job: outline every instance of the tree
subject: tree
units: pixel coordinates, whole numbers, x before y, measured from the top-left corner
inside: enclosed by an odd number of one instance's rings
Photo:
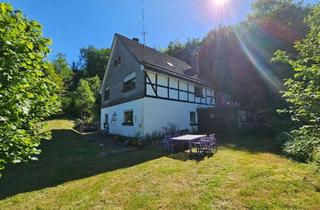
[[[288,43],[292,43],[304,37],[308,29],[306,25],[303,20],[309,12],[310,8],[303,5],[303,1],[298,2],[296,3],[292,0],[258,0],[252,4],[252,11],[247,20],[253,25],[257,25],[267,32],[273,37],[281,38],[284,41]],[[292,50],[291,46],[287,46]]]
[[[75,93],[75,106],[77,110],[78,110],[81,117],[85,122],[88,122],[93,113],[93,108],[96,100],[95,99],[94,94],[91,89],[89,84],[87,80],[81,79]]]
[[[48,63],[47,68],[44,68],[44,73],[47,77],[49,79],[55,84],[57,88],[56,91],[57,94],[62,94],[60,93],[64,91],[64,83],[63,79],[57,72],[53,63]]]
[[[52,63],[54,63],[53,64],[55,71],[59,74],[63,81],[65,88],[65,89],[69,89],[69,88],[72,84],[73,72],[72,72],[70,67],[67,62],[66,56],[64,54],[60,53],[58,53]]]
[[[99,78],[97,74],[96,76],[89,78],[84,79],[88,82],[88,83],[92,92],[93,92],[94,96],[96,99],[100,98],[99,95],[99,91],[101,83]]]
[[[92,46],[88,46],[90,47],[80,49],[80,67],[84,72],[84,76],[87,77],[93,77],[97,75],[98,75],[100,80],[102,80],[104,75],[105,70],[106,70],[111,50],[109,49],[98,49]]]
[[[186,43],[183,43],[178,40],[174,41],[175,42],[171,41],[168,46],[164,51],[164,53],[165,53],[172,56],[184,61],[190,65],[191,65],[191,54],[196,51],[198,51],[201,45],[201,43],[200,39],[188,39]]]
[[[57,87],[44,72],[48,72],[48,63],[44,61],[45,56],[49,53],[49,48],[50,40],[42,36],[42,30],[39,23],[28,19],[19,11],[14,11],[11,5],[4,3],[0,3],[0,169],[3,169],[5,164],[10,163],[18,163],[22,161],[33,160],[40,152],[39,146],[42,139],[49,139],[50,135],[42,130],[41,122],[46,118],[59,111],[59,101],[55,91]]]
[[[100,111],[99,107],[100,107],[101,98],[99,94],[99,91],[101,83],[99,78],[97,74],[96,76],[89,78],[84,79],[88,82],[88,83],[93,94],[95,99],[95,103],[93,107],[91,112],[93,116],[93,120],[99,119],[99,115]]]
[[[309,8],[289,0],[257,0],[253,5],[253,10],[247,19],[241,23],[231,27],[221,27],[209,32],[203,41],[200,50],[200,64],[201,76],[210,80],[217,90],[229,94],[240,104],[242,109],[255,111],[258,113],[262,123],[269,126],[281,121],[285,122],[281,126],[288,125],[287,121],[279,119],[276,109],[283,108],[287,105],[278,92],[283,89],[282,79],[292,77],[292,71],[288,65],[280,63],[269,63],[277,49],[283,49],[295,55],[296,51],[292,46],[295,41],[305,36],[307,28],[303,22],[304,17],[309,13]],[[274,127],[271,128],[275,131]]]
[[[303,160],[311,160],[315,153],[320,153],[319,149],[320,145],[320,4],[318,4],[312,11],[311,15],[305,21],[309,27],[309,31],[306,37],[302,40],[295,43],[294,47],[298,52],[298,56],[291,56],[287,53],[283,51],[277,51],[273,60],[274,61],[280,61],[289,64],[294,73],[294,77],[285,80],[284,86],[285,84],[286,89],[283,93],[284,99],[289,103],[289,107],[281,111],[287,112],[291,115],[291,119],[296,123],[297,128],[291,131],[291,133],[293,138],[285,144],[284,150],[286,153]]]
[[[71,90],[72,92],[73,82],[73,78],[74,74],[68,64],[65,55],[61,53],[58,53],[53,60],[51,65],[56,73],[61,79],[62,81],[63,82],[59,84],[59,89],[60,89],[59,93],[60,99],[62,106],[62,110],[65,112],[69,112],[71,108],[72,104],[72,98],[70,92]]]

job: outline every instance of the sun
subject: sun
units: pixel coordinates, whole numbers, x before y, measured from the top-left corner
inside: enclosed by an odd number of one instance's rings
[[[226,4],[228,0],[212,0],[215,5],[218,6],[222,6]]]

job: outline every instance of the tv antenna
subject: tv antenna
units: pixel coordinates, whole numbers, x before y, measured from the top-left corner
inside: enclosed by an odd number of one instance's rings
[[[145,22],[144,7],[144,0],[141,0],[142,10],[142,26],[143,32],[142,30],[143,40],[143,45],[147,44],[146,43],[146,36],[147,34],[145,30]]]

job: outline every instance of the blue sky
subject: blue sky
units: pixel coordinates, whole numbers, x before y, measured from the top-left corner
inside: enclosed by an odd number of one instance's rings
[[[135,37],[142,39],[142,29],[141,0],[44,0],[8,0],[4,2],[11,3],[15,9],[19,9],[30,18],[36,20],[42,24],[45,37],[51,38],[53,42],[50,58],[59,52],[66,54],[69,62],[78,59],[79,53],[79,48],[92,45],[98,48],[107,48],[111,46],[112,40],[114,33],[120,33],[130,38]],[[223,25],[234,24],[244,19],[251,9],[250,5],[254,0],[227,0],[230,2],[224,6],[218,6],[212,3],[215,0],[144,0],[145,22],[145,26],[147,34],[146,45],[157,48],[163,48],[167,46],[169,41],[176,40],[184,41],[190,38],[204,37],[208,31],[219,25]],[[305,3],[313,3],[318,2],[317,0],[306,0]]]

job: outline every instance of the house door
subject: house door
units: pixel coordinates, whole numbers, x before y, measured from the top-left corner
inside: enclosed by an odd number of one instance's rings
[[[215,108],[200,108],[202,109],[197,109],[198,119],[198,128],[200,133],[213,133],[217,131],[217,127],[216,112]]]

